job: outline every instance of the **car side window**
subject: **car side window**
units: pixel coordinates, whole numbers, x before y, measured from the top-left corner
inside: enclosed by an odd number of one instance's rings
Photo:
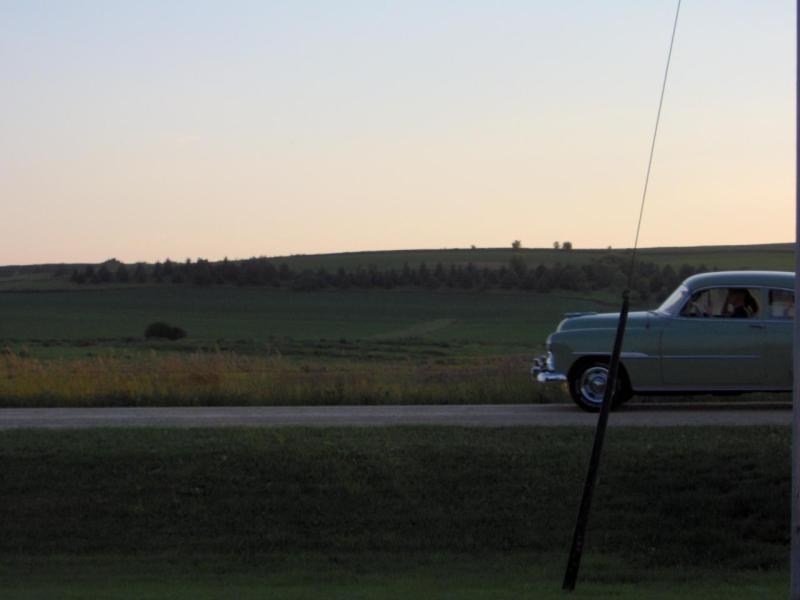
[[[781,290],[775,289],[769,291],[769,319],[781,319],[794,320],[794,292],[787,290]]]
[[[759,314],[760,308],[758,300],[760,290],[751,288],[742,288],[720,287],[697,291],[690,296],[680,313],[681,317],[696,318],[713,318],[740,319],[754,318]]]

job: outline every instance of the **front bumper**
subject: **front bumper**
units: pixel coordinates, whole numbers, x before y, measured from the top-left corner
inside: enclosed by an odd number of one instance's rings
[[[567,381],[567,378],[565,374],[556,372],[552,367],[548,355],[542,355],[542,356],[534,358],[533,365],[531,369],[531,377],[536,381],[540,383],[563,383]]]

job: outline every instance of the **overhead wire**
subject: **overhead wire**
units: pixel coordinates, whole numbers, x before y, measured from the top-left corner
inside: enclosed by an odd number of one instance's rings
[[[632,251],[631,260],[628,276],[627,288],[630,289],[632,285],[634,274],[636,257],[644,211],[652,168],[662,111],[675,39],[680,12],[682,0],[678,0],[670,41],[667,59],[663,77],[656,118],[651,144],[647,166],[640,207],[634,243]]]

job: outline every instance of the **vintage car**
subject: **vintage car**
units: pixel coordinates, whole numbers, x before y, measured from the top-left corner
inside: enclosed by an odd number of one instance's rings
[[[794,272],[732,271],[699,274],[688,278],[655,310],[630,313],[622,349],[620,375],[614,399],[615,406],[636,394],[650,395],[673,394],[732,394],[756,391],[789,391],[792,387],[792,351],[794,308]],[[566,382],[573,400],[584,410],[597,411],[602,403],[608,372],[607,366],[618,322],[618,314],[574,313],[566,316],[546,342],[546,355],[535,359],[532,374],[538,382]]]

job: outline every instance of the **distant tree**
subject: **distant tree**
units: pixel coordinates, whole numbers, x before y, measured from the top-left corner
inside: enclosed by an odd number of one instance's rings
[[[191,280],[193,284],[201,286],[209,285],[214,283],[214,277],[208,260],[200,258],[199,257],[190,271],[191,273]]]
[[[426,287],[432,287],[432,280],[431,273],[427,266],[425,262],[422,262],[418,270],[418,280],[420,284]]]
[[[282,281],[288,280],[292,277],[292,273],[287,263],[284,262],[280,264],[278,271],[279,279]]]
[[[674,269],[671,265],[667,265],[662,269],[661,278],[662,286],[666,289],[671,290],[677,286],[679,282],[678,276]]]
[[[474,244],[470,246],[471,250],[476,250],[476,246]]]
[[[399,276],[401,285],[407,285],[411,284],[413,280],[413,276],[410,268],[407,262],[404,264]]]
[[[120,264],[116,270],[115,277],[116,281],[120,283],[128,283],[130,280],[130,276],[129,272],[127,268],[124,264]]]
[[[513,250],[520,250],[521,248],[521,241],[519,240],[514,240],[511,245]]]
[[[508,269],[502,268],[501,271],[503,271],[500,280],[501,286],[505,289],[511,289],[519,286],[520,282],[520,278],[513,269]]]
[[[573,244],[569,241],[564,241],[561,248],[562,250],[569,251],[573,249]]]
[[[147,273],[143,263],[137,263],[133,275],[133,280],[137,283],[142,284],[147,282]]]
[[[557,275],[557,284],[559,288],[572,291],[577,291],[583,288],[586,284],[583,271],[582,271],[573,265],[556,265],[558,270]]]
[[[560,244],[558,241],[554,241],[553,244],[553,248],[556,250],[560,249]]]
[[[510,270],[514,272],[518,280],[524,279],[527,270],[527,266],[523,258],[519,256],[513,256],[509,262],[509,266]]]
[[[111,272],[106,264],[102,264],[97,272],[97,278],[98,282],[103,283],[109,283],[113,280],[113,276]]]
[[[442,263],[438,263],[434,269],[433,274],[433,278],[438,284],[442,284],[449,283],[448,276]]]
[[[224,282],[233,283],[239,283],[241,276],[239,264],[229,261],[226,256],[222,263],[218,267],[220,277]]]
[[[291,288],[293,291],[312,292],[320,289],[324,286],[323,281],[318,274],[316,274],[310,270],[304,270],[295,277],[291,282]]]
[[[85,276],[77,270],[73,270],[70,277],[70,281],[76,284],[84,284],[86,281]]]

